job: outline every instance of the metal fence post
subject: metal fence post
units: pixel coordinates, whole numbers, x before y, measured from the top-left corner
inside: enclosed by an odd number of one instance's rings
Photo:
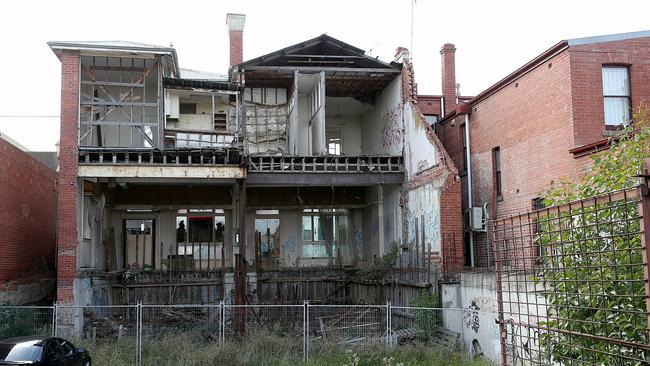
[[[220,345],[223,346],[225,345],[225,307],[224,302],[222,299],[220,302]]]
[[[304,300],[303,305],[304,305],[303,312],[303,359],[306,360],[309,358],[309,301]]]
[[[650,336],[650,264],[649,265],[650,258],[650,194],[649,190],[650,182],[650,178],[648,174],[650,170],[650,159],[644,159],[643,168],[643,182],[638,188],[640,199],[638,206],[639,215],[640,217],[641,245],[644,249],[642,251],[643,267],[646,301],[647,323],[648,321],[647,332],[649,338]]]
[[[52,336],[55,337],[56,337],[57,333],[56,325],[57,321],[57,303],[56,300],[53,304],[53,308],[52,309],[53,312],[52,317]]]
[[[388,346],[392,346],[392,311],[391,302],[387,300],[386,307],[386,311],[387,309],[386,316],[386,345]]]
[[[141,365],[142,357],[142,346],[141,342],[142,332],[142,302],[138,300],[136,310],[136,365],[139,366]]]

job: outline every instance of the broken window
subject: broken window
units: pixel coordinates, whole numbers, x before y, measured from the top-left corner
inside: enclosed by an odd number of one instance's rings
[[[302,219],[302,258],[330,258],[336,256],[337,242],[337,227],[338,217],[334,214],[336,210],[304,209]]]
[[[259,251],[261,258],[277,258],[279,255],[279,248],[278,244],[279,236],[279,230],[280,220],[277,218],[255,218],[255,227],[256,235],[258,235],[259,241]]]
[[[341,155],[341,139],[339,138],[330,138],[328,142],[328,153],[331,155]]]
[[[141,266],[145,268],[151,268],[155,267],[155,250],[153,232],[154,220],[149,219],[139,220],[129,220],[123,220],[124,230],[124,243],[126,256],[124,266]]]
[[[174,269],[185,270],[209,270],[222,266],[222,261],[224,244],[227,237],[226,232],[226,218],[222,209],[180,209],[176,218],[176,254],[173,256],[176,262]]]
[[[180,103],[179,108],[179,113],[182,114],[196,114],[197,112],[197,107],[196,103]]]
[[[89,56],[81,56],[79,128],[79,147],[157,147],[159,143],[158,138],[161,106],[159,102],[161,87],[158,78],[159,61],[154,59]]]

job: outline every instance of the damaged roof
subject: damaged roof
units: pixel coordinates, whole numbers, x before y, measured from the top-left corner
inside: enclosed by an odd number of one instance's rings
[[[288,87],[296,71],[303,73],[316,73],[324,70],[327,79],[326,96],[352,96],[362,99],[374,99],[401,71],[402,64],[393,62],[387,63],[376,58],[366,55],[365,51],[327,35],[323,34],[319,36],[233,66],[230,80],[236,80],[238,71],[245,74],[245,82],[247,86]]]
[[[47,42],[48,46],[57,54],[62,50],[76,50],[82,52],[93,53],[112,53],[116,52],[123,53],[127,53],[136,55],[140,53],[149,54],[162,55],[166,71],[173,75],[179,75],[178,60],[175,48],[128,41],[116,40],[110,40],[108,41],[53,41]]]
[[[313,66],[322,68],[327,67],[331,68],[335,67],[358,68],[375,68],[389,70],[399,70],[401,65],[395,64],[390,64],[382,61],[377,58],[366,55],[364,50],[353,46],[349,44],[336,39],[326,34],[323,34],[314,38],[244,62],[238,65],[240,69],[250,69],[259,66],[279,66],[308,67]]]
[[[223,74],[197,70],[192,69],[180,68],[180,78],[185,79],[201,80],[218,81],[228,81],[227,75]]]

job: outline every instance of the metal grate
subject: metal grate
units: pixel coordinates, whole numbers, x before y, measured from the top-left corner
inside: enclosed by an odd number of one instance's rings
[[[650,359],[650,346],[648,342],[648,290],[646,285],[648,273],[642,208],[649,198],[638,188],[613,193],[538,210],[515,216],[494,220],[491,230],[496,261],[499,320],[501,331],[502,364],[515,365],[603,365],[645,365]]]

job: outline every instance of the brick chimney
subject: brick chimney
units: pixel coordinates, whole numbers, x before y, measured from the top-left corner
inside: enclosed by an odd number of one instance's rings
[[[444,99],[444,109],[446,115],[456,109],[456,100],[457,96],[456,91],[455,66],[455,53],[456,49],[454,44],[447,43],[442,46],[440,53],[441,53],[442,71],[442,92]]]
[[[227,13],[227,19],[226,24],[228,25],[230,45],[230,67],[243,62],[243,34],[245,22],[246,14],[237,14]]]

